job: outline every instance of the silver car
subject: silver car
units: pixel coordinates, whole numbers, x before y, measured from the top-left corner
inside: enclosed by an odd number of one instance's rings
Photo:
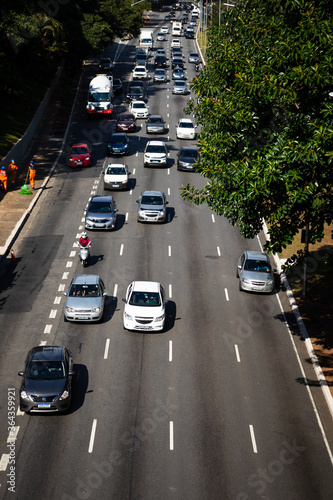
[[[239,285],[239,291],[249,291],[265,293],[271,293],[274,287],[274,280],[273,273],[268,256],[265,253],[256,251],[245,251],[241,256],[238,261],[236,275],[240,278]]]
[[[72,281],[68,293],[64,291],[64,294],[67,298],[64,310],[64,321],[76,321],[97,322],[102,320],[104,309],[106,292],[103,280],[97,275],[76,275]]]
[[[175,81],[172,88],[172,92],[173,94],[177,94],[186,95],[188,92],[187,85],[185,81],[183,80],[175,80]]]
[[[117,210],[116,205],[114,200],[112,196],[106,196],[97,195],[92,197],[87,208],[85,210],[86,214],[85,219],[85,229],[103,229],[110,230],[115,228],[117,216]]]
[[[150,115],[146,123],[146,132],[149,133],[154,133],[163,134],[164,132],[164,121],[161,115]]]
[[[138,222],[164,222],[166,218],[166,207],[167,203],[165,193],[161,191],[145,191],[141,193],[139,200],[136,201],[139,205],[137,219]]]
[[[165,69],[161,68],[156,68],[153,77],[153,81],[156,82],[163,82],[163,83],[167,82],[167,74]]]

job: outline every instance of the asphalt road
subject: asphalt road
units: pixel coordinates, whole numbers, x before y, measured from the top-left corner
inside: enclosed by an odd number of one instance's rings
[[[143,150],[148,138],[144,126],[131,135],[131,153],[123,159],[131,170],[131,190],[114,194],[119,210],[116,231],[89,233],[92,243],[92,263],[86,270],[81,268],[73,245],[83,227],[84,209],[92,193],[103,193],[102,168],[106,151],[105,141],[115,122],[89,121],[85,114],[85,99],[89,81],[97,67],[92,65],[84,73],[67,145],[82,139],[93,143],[93,164],[90,169],[69,170],[64,155],[32,215],[25,226],[16,244],[19,261],[13,273],[5,275],[0,298],[1,344],[0,365],[1,408],[0,447],[0,498],[96,499],[149,500],[176,498],[181,500],[226,499],[331,499],[333,492],[332,455],[332,421],[292,318],[284,292],[278,288],[271,296],[239,293],[236,272],[237,259],[244,249],[260,249],[260,240],[247,241],[240,237],[239,231],[205,207],[195,207],[181,200],[179,186],[190,182],[203,187],[204,181],[198,174],[176,171],[176,154],[181,145],[195,142],[176,140],[175,127],[186,103],[186,97],[171,95],[171,83],[154,85],[151,80],[147,83],[150,112],[164,117],[169,129],[164,137],[170,152],[166,169],[143,169]],[[23,368],[26,352],[41,342],[69,347],[73,354],[75,372],[72,411],[66,415],[22,415],[16,408],[15,421],[17,435],[8,440],[8,391],[14,392],[18,403],[20,380],[16,372]],[[124,331],[122,325],[123,298],[128,284],[135,279],[160,281],[165,287],[168,300],[166,330],[159,335]],[[74,274],[93,273],[103,276],[108,293],[105,319],[102,324],[70,324],[63,321],[64,292]],[[137,198],[144,189],[163,189],[169,202],[167,223],[160,225],[136,223]],[[117,59],[114,75],[128,81],[134,60],[136,40],[113,46],[108,55]],[[10,466],[7,457],[14,442],[14,492],[9,490]],[[193,40],[182,39],[184,55],[195,48]],[[115,98],[115,114],[127,108],[121,96]],[[193,65],[187,64],[187,79],[194,77]],[[171,34],[167,41],[157,44],[170,50]],[[289,330],[281,306],[290,322]]]

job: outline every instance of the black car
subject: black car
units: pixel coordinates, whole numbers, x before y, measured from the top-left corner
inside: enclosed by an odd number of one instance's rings
[[[107,144],[107,150],[108,154],[126,155],[129,151],[129,141],[127,136],[126,133],[119,132],[111,134],[111,135]]]
[[[117,78],[116,78],[114,79],[113,80],[113,92],[117,94],[122,92],[122,88],[123,88],[121,79]]]
[[[200,160],[200,156],[197,148],[195,147],[182,147],[178,154],[177,153],[178,158],[177,163],[177,170],[192,171],[194,171],[194,164]]]
[[[195,32],[193,31],[187,31],[186,29],[185,34],[185,38],[190,39],[194,39],[195,37]]]
[[[135,86],[131,86],[133,87],[130,87],[128,92],[126,96],[128,100],[143,100],[145,96],[145,92],[143,87]]]
[[[179,67],[183,69],[185,68],[184,62],[182,58],[178,57],[174,57],[172,61],[172,69],[173,69],[178,66]]]
[[[17,372],[23,378],[20,390],[20,410],[26,412],[63,412],[69,410],[71,399],[71,392],[72,376],[74,375],[73,366],[73,362],[70,351],[66,347],[52,346],[39,346],[30,350],[26,359],[24,371]]]
[[[154,63],[155,67],[166,67],[167,61],[165,56],[159,55],[161,56],[156,56],[155,59]]]
[[[103,71],[111,70],[113,66],[112,62],[110,58],[101,58],[100,61],[99,65],[99,69]]]

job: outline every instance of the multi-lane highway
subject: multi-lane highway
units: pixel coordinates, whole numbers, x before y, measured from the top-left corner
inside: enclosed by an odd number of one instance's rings
[[[123,159],[130,168],[131,190],[113,193],[119,209],[116,231],[110,232],[88,232],[92,243],[91,266],[83,270],[75,243],[84,225],[84,210],[91,195],[103,193],[102,167],[104,162],[108,135],[115,127],[115,115],[128,108],[123,95],[116,97],[112,121],[87,120],[85,105],[89,80],[96,74],[97,65],[87,65],[78,95],[68,138],[68,146],[81,140],[92,142],[92,168],[69,169],[65,154],[17,241],[17,252],[21,257],[13,273],[5,276],[0,296],[1,354],[0,498],[76,500],[77,499],[162,500],[172,498],[183,500],[238,499],[331,499],[333,494],[332,454],[333,436],[332,421],[301,340],[295,327],[284,292],[277,289],[267,296],[239,292],[236,271],[237,259],[244,249],[260,250],[260,238],[248,242],[224,219],[213,214],[208,208],[193,206],[181,199],[179,187],[189,182],[202,187],[205,181],[197,173],[179,172],[176,167],[177,152],[181,146],[196,142],[176,139],[175,126],[184,113],[187,96],[173,96],[170,64],[168,69],[169,81],[163,85],[147,81],[147,96],[150,113],[164,116],[168,128],[164,136],[169,151],[168,168],[143,168],[143,150],[148,139],[144,120],[138,120],[137,132],[130,134],[130,155]],[[23,415],[18,409],[20,379],[16,373],[23,368],[27,351],[40,343],[66,346],[72,350],[75,371],[72,408],[68,415]],[[167,292],[167,316],[165,332],[157,334],[124,331],[122,323],[123,299],[128,284],[134,280],[160,281]],[[82,273],[100,274],[108,292],[105,318],[103,324],[70,324],[63,321],[64,295],[72,277]],[[169,201],[167,222],[163,224],[137,224],[137,200],[141,191],[148,189],[164,190]],[[106,54],[116,60],[114,76],[129,82],[134,63],[136,39],[114,45]],[[182,44],[186,62],[188,52],[195,49],[195,42],[182,37]],[[8,422],[8,403],[13,392],[15,396],[15,417],[11,414]],[[154,32],[165,23],[161,14],[154,16]],[[157,47],[165,47],[170,58],[171,34],[164,42],[158,42]],[[193,65],[186,63],[186,75],[189,81],[195,75]],[[15,435],[10,436],[8,429],[15,421]],[[153,56],[150,60],[150,77],[153,70]],[[283,310],[291,323],[287,326]],[[10,489],[12,479],[15,492]]]

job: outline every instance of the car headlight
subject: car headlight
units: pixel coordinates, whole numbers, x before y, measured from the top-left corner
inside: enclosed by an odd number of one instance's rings
[[[92,311],[95,312],[100,312],[101,311],[101,307],[95,307],[97,308],[93,308]]]
[[[124,314],[125,319],[130,320],[128,321],[133,321],[133,317],[127,313],[125,311]]]
[[[33,400],[30,395],[26,392],[24,388],[21,391],[21,398],[29,401],[33,402]]]
[[[69,396],[69,391],[66,389],[59,398],[59,400],[63,400],[68,398]]]
[[[163,321],[165,317],[164,313],[163,315],[160,316],[155,318],[154,321],[156,322]]]
[[[90,159],[88,155],[85,159],[85,160],[89,160]]]
[[[249,284],[252,282],[250,280],[246,278],[242,278],[242,281],[245,283]]]
[[[69,312],[74,312],[75,310],[75,309],[70,307],[66,307],[66,311]]]
[[[275,280],[271,279],[267,281],[267,285],[271,285],[275,282],[273,281]]]

